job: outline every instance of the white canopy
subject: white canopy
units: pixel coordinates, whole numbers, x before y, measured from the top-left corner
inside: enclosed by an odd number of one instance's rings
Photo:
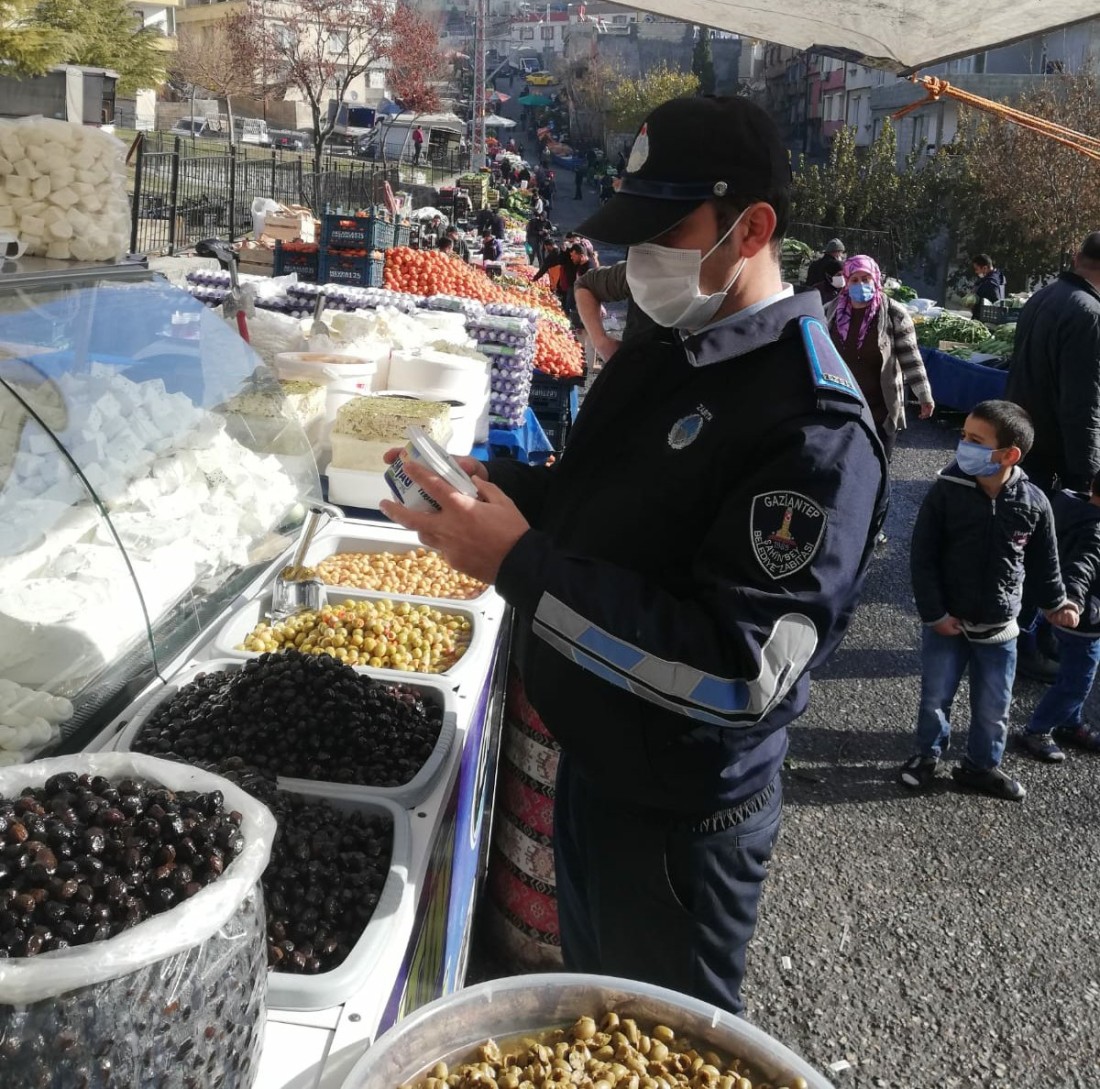
[[[1040,34],[1048,29],[1100,16],[1099,0],[1020,0],[975,5],[957,0],[834,0],[824,3],[805,0],[653,0],[641,0],[630,7],[800,49],[816,49],[854,61],[905,73],[941,61]]]

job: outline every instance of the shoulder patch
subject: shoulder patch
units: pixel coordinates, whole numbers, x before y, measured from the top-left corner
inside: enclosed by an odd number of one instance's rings
[[[818,318],[804,317],[799,320],[800,330],[815,387],[820,390],[847,395],[861,403],[865,400],[858,385],[836,348],[826,328]]]
[[[793,491],[777,490],[754,495],[750,516],[750,538],[754,556],[765,573],[775,581],[794,574],[808,565],[817,553],[823,538],[828,518],[827,512],[813,499]]]

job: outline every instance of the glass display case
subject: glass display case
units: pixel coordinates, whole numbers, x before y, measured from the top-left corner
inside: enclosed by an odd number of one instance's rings
[[[0,763],[23,759],[50,743],[72,752],[206,629],[260,572],[289,547],[309,502],[321,498],[320,484],[300,408],[249,347],[220,317],[145,269],[121,266],[45,270],[40,261],[30,268],[0,269]]]

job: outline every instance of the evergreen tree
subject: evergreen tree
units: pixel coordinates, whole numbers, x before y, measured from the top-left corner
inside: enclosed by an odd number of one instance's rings
[[[66,59],[70,36],[64,31],[40,24],[35,18],[34,0],[0,0],[0,61],[10,73],[19,76],[39,76]]]
[[[119,91],[128,95],[139,89],[158,86],[165,77],[164,55],[156,44],[161,36],[157,30],[150,28],[139,29],[135,25],[135,11],[123,0],[83,0],[78,4],[65,0],[40,0],[34,12],[34,21],[37,26],[64,34],[68,43],[62,60],[68,63],[113,69],[120,74]]]
[[[716,86],[716,81],[711,40],[711,30],[706,27],[699,27],[693,51],[692,70],[699,82],[700,93],[706,95],[714,95]]]

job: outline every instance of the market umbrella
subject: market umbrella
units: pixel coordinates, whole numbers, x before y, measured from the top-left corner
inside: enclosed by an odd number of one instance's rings
[[[491,127],[512,128],[516,126],[516,121],[497,115],[487,115],[484,122],[486,127]]]
[[[548,107],[553,104],[553,100],[549,97],[536,94],[528,94],[519,97],[517,100],[521,105],[531,107]]]

